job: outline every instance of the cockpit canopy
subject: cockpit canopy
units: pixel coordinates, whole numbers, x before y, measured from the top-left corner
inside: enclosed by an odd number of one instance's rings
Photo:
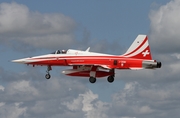
[[[65,53],[68,51],[64,50],[59,51],[61,50],[57,50],[51,54],[67,54]]]

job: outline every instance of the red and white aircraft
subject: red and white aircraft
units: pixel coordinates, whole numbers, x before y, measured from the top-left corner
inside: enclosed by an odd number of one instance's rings
[[[89,52],[90,47],[85,51],[68,49],[67,51],[64,50],[60,51],[58,50],[51,54],[20,59],[16,60],[12,60],[12,62],[23,63],[29,65],[34,65],[47,66],[47,74],[45,75],[46,79],[50,79],[50,75],[49,71],[52,70],[51,66],[72,66],[72,69],[70,69],[62,71],[63,74],[71,76],[89,77],[89,81],[92,83],[95,83],[97,78],[108,76],[107,80],[111,83],[112,82],[114,81],[115,73],[115,69],[129,69],[133,70],[146,69],[150,69],[161,68],[161,62],[157,62],[157,61],[152,59],[150,48],[148,41],[148,37],[145,35],[138,35],[137,37],[125,54],[121,55],[113,55],[98,53],[93,52]]]

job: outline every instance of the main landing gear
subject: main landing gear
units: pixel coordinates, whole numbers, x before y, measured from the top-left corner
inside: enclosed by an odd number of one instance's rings
[[[114,74],[114,69],[112,69],[110,70],[111,74],[112,75],[108,76],[107,81],[110,83],[114,82],[115,72]],[[93,78],[93,73],[92,75],[89,79],[90,84],[91,83],[95,83],[96,81],[95,73]]]
[[[114,75],[110,75],[112,76],[108,76],[107,81],[110,83],[114,82]],[[94,77],[90,77],[89,80],[90,83],[95,83],[96,82],[96,78]]]
[[[111,83],[114,81],[115,74],[114,69],[111,69],[110,72],[112,72],[112,75],[108,76],[107,80],[110,84]]]
[[[51,77],[50,73],[48,72],[53,69],[50,67],[52,66],[47,66],[47,72],[46,70],[47,74],[45,76],[46,79],[50,79]]]

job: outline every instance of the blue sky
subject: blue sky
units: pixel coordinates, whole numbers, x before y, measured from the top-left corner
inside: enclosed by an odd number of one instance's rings
[[[180,0],[148,0],[132,1],[128,0],[124,1],[116,0],[112,1],[108,0],[98,1],[93,0],[89,1],[77,0],[76,1],[68,0],[35,1],[13,0],[0,0],[0,52],[1,56],[0,71],[0,117],[23,118],[27,118],[32,117],[36,118],[81,117],[90,118],[94,117],[101,118],[144,118],[161,117],[166,118],[172,117],[179,118],[180,105],[180,92],[178,91],[180,87],[179,75],[180,67],[178,66],[180,57],[180,48],[179,34],[180,18],[179,14],[180,10]],[[117,70],[116,75],[115,82],[111,84],[107,82],[106,78],[98,79],[95,84],[90,84],[88,78],[68,77],[62,74],[61,71],[66,69],[66,67],[53,67],[51,74],[52,77],[49,81],[44,78],[46,67],[34,67],[9,62],[10,60],[50,53],[57,49],[67,49],[72,48],[85,50],[90,45],[91,51],[115,54],[121,54],[125,52],[138,34],[144,34],[148,35],[154,59],[162,61],[163,67],[157,70],[141,70],[139,71]]]

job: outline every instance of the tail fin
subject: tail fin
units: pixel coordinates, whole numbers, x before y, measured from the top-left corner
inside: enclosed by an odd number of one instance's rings
[[[148,41],[148,37],[145,35],[138,35],[137,37],[130,47],[127,51],[123,56],[131,58],[144,59],[152,60],[152,58],[150,48]]]

